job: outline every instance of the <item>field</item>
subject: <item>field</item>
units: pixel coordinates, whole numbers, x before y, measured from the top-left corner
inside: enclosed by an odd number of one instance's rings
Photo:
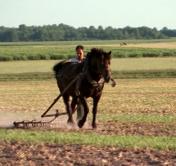
[[[171,77],[171,78],[176,76],[176,58],[172,57],[158,58],[153,58],[155,57],[151,58],[128,58],[112,59],[112,63],[111,66],[114,79],[115,78],[162,78]],[[58,60],[39,60],[37,61],[16,61],[4,62],[0,62],[0,80],[4,80],[2,81],[9,80],[29,80],[34,79],[32,80],[45,79],[49,79],[53,78],[53,73],[52,69],[53,65],[60,61]]]
[[[104,48],[105,49],[113,52],[113,58],[117,58],[140,57],[176,57],[176,38],[168,40],[167,39],[163,40],[138,40],[140,41],[135,40],[119,41],[121,40],[103,41],[75,41],[69,42],[71,41],[65,42],[30,42],[4,43],[0,43],[0,61],[24,60],[49,60],[62,59],[66,58],[73,57],[75,53],[75,49],[74,51],[76,45],[82,43],[85,47],[85,52],[88,52],[91,48],[96,47]],[[124,46],[120,46],[121,42],[125,42],[128,44]]]
[[[31,161],[41,163],[45,161],[47,163],[47,157],[49,157],[49,161],[54,163],[54,157],[61,161],[60,154],[63,153],[67,156],[66,163],[70,163],[72,159],[76,164],[76,157],[73,151],[80,148],[82,152],[79,156],[79,163],[92,162],[88,160],[83,161],[80,156],[84,154],[88,156],[92,153],[96,156],[101,158],[100,163],[92,161],[96,166],[103,162],[116,163],[122,158],[123,163],[127,163],[142,162],[147,163],[154,162],[158,163],[163,162],[167,159],[169,164],[175,161],[174,157],[176,146],[175,132],[176,124],[176,104],[175,100],[176,94],[176,79],[172,78],[168,79],[130,79],[117,80],[118,86],[113,89],[110,85],[106,85],[99,107],[98,118],[98,126],[97,130],[91,130],[91,111],[89,117],[87,124],[83,129],[71,128],[66,125],[66,119],[60,118],[53,129],[34,129],[30,130],[0,129],[1,134],[0,138],[2,142],[11,142],[8,148],[2,145],[0,147],[5,154],[1,161],[6,161],[5,156],[9,154],[10,147],[14,147],[9,159],[14,162],[14,158],[20,161]],[[57,88],[54,80],[40,81],[26,81],[0,82],[0,89],[1,97],[0,101],[1,119],[1,126],[9,127],[10,123],[17,120],[31,120],[35,118],[40,119],[39,115],[44,112],[47,107],[53,100],[57,94]],[[59,110],[64,111],[64,107],[61,100],[54,109],[59,108]],[[38,156],[33,156],[30,152],[31,150]],[[35,150],[38,146],[42,146],[39,151]],[[135,155],[139,159],[134,161],[133,156]],[[91,99],[89,102],[91,108]]]
[[[52,74],[52,66],[59,60],[27,61],[0,62],[0,163],[4,165],[8,163],[12,165],[87,165],[174,165],[176,162],[176,115],[176,79],[175,75],[168,75],[168,71],[176,72],[176,61],[174,57],[156,57],[151,58],[136,58],[112,59],[112,70],[117,82],[117,86],[113,88],[110,84],[106,84],[100,101],[97,118],[98,125],[96,130],[92,130],[91,126],[92,112],[91,114],[92,102],[90,98],[88,101],[90,110],[88,119],[84,127],[80,130],[76,125],[72,127],[66,124],[66,116],[60,117],[56,120],[52,127],[48,128],[20,129],[15,129],[11,128],[13,121],[40,119],[40,115],[44,112],[59,92],[55,81]],[[64,105],[61,99],[52,110],[58,109],[64,112]],[[141,41],[137,44],[151,46],[159,45],[158,41],[144,43]],[[151,75],[152,72],[160,73],[162,75]],[[167,44],[173,44],[173,41],[167,41]],[[134,76],[137,73],[142,73],[142,77],[138,75]],[[162,47],[164,41],[160,41]]]

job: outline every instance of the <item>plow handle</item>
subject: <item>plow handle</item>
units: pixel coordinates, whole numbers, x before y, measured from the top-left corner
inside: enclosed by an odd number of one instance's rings
[[[65,92],[70,88],[72,84],[76,82],[80,75],[79,73],[67,86],[60,94],[56,99],[54,99],[53,103],[49,106],[47,110],[40,116],[42,117],[46,117],[46,115],[53,106],[60,98],[61,97],[62,97]]]
[[[45,116],[48,112],[53,106],[60,98],[62,95],[61,93],[56,99],[54,99],[53,103],[49,106],[47,110],[41,115],[41,117],[45,117]]]

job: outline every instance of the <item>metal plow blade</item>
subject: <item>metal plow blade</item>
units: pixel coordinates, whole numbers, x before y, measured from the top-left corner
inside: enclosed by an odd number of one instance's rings
[[[43,117],[43,115],[41,116],[42,118],[47,117],[55,117],[53,118],[49,121],[39,121],[35,120],[27,121],[13,122],[14,127],[17,128],[27,129],[28,128],[33,128],[37,127],[35,128],[46,127],[51,127],[52,122],[58,117],[62,115],[66,115],[68,113],[64,112],[60,113],[59,112],[57,109],[55,114],[45,114]]]
[[[13,123],[15,128],[27,128],[42,127],[50,127],[51,122],[50,124],[50,122],[46,122],[31,120],[33,121],[27,121],[15,122]]]

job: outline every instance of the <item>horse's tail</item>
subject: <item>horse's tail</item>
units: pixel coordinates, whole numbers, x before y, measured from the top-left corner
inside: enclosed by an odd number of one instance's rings
[[[58,63],[53,66],[53,71],[56,73],[62,69],[63,63],[64,65],[67,61],[68,60],[64,60]]]
[[[53,66],[53,69],[55,76],[56,77],[58,73],[62,70],[62,67],[65,62],[66,61],[62,61],[58,63]]]
[[[56,73],[61,69],[62,65],[59,63],[53,66],[53,71]]]

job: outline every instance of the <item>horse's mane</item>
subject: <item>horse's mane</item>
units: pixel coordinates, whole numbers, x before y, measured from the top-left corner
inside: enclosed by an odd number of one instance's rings
[[[92,48],[90,52],[87,53],[87,57],[85,58],[89,58],[88,59],[94,56],[95,56],[99,57],[97,56],[101,57],[102,56],[106,59],[111,59],[110,52],[108,52],[108,53],[104,51],[104,50],[100,48],[101,49],[97,48]]]

